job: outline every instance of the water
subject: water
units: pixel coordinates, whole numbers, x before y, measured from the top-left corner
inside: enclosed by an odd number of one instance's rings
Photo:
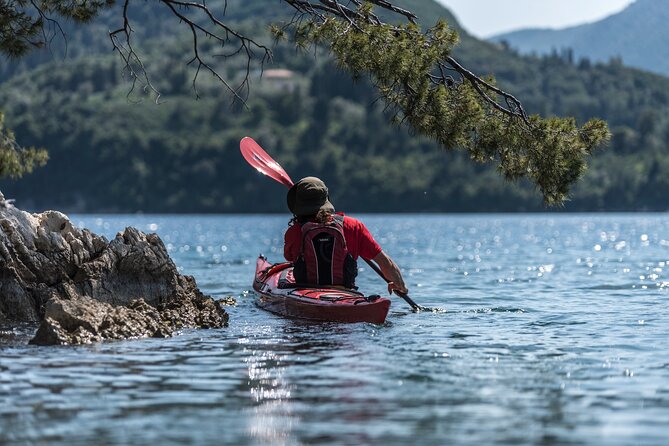
[[[0,443],[76,445],[217,444],[243,445],[356,444],[397,445],[491,444],[664,445],[669,434],[669,217],[660,215],[498,215],[362,216],[381,244],[402,267],[414,301],[446,312],[412,313],[405,302],[395,297],[387,322],[381,326],[313,323],[284,319],[255,308],[249,289],[259,251],[279,261],[285,216],[73,216],[74,222],[110,237],[127,225],[160,233],[182,273],[194,275],[203,291],[218,298],[234,295],[239,303],[230,309],[230,328],[219,330],[188,330],[173,338],[126,341],[76,347],[32,347],[15,342],[0,349]],[[381,293],[385,286],[367,267],[359,276],[358,286],[371,293]],[[30,328],[20,328],[15,336],[20,337]]]

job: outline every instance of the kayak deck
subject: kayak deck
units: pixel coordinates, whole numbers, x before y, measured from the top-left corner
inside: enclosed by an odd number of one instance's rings
[[[313,286],[296,284],[292,275],[292,264],[288,263],[271,264],[261,255],[256,262],[256,274],[253,286],[258,295],[257,305],[263,309],[287,317],[305,319],[350,323],[365,322],[380,324],[384,322],[390,307],[390,300],[377,296],[367,296],[354,290],[333,286]]]

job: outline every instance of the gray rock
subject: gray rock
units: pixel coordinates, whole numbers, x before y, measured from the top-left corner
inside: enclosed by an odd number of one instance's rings
[[[105,340],[152,336],[157,337],[170,336],[175,329],[192,327],[211,328],[227,326],[228,315],[219,303],[201,293],[192,277],[179,274],[164,245],[156,234],[145,234],[130,226],[109,242],[104,237],[74,227],[64,214],[54,211],[32,214],[17,209],[0,197],[0,322],[7,324],[27,322],[41,323],[32,344],[79,344]]]

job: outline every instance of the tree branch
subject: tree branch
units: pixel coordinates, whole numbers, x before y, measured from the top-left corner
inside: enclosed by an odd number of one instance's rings
[[[249,78],[251,71],[251,61],[259,59],[261,67],[272,58],[271,50],[266,46],[228,26],[207,6],[205,0],[199,1],[159,0],[160,4],[169,9],[171,14],[189,29],[191,36],[193,56],[186,64],[195,66],[195,73],[192,80],[192,87],[196,97],[200,98],[197,86],[197,81],[201,70],[207,71],[226,87],[236,100],[245,101],[249,91]],[[125,65],[125,69],[133,79],[132,92],[137,81],[141,82],[159,97],[159,92],[152,84],[146,69],[131,40],[132,30],[128,13],[128,9],[130,0],[124,0],[123,16],[123,26],[109,33],[115,50],[119,52]],[[201,37],[213,39],[222,47],[232,44],[236,46],[230,52],[216,56],[226,59],[243,53],[247,59],[246,72],[244,78],[238,86],[231,85],[205,57],[201,51],[200,42]],[[227,9],[227,0],[222,11],[224,16]],[[203,21],[195,17],[198,13],[202,15]],[[262,55],[257,57],[255,50],[260,50]],[[244,96],[240,94],[240,90],[245,90]]]
[[[458,88],[462,82],[456,82],[452,76],[446,75],[444,70],[451,70],[461,75],[461,80],[469,83],[485,102],[497,110],[511,117],[521,119],[526,125],[530,125],[529,119],[520,101],[511,94],[491,84],[464,67],[455,59],[451,56],[446,56],[443,61],[438,63],[439,75],[430,75],[431,80],[436,84],[441,84],[449,88]],[[362,31],[357,25],[357,21],[378,25],[386,25],[374,13],[363,13],[359,1],[352,2],[360,7],[355,11],[343,6],[339,0],[321,0],[317,1],[299,0],[283,0],[299,12],[312,14],[312,17],[322,23],[330,16],[346,21],[357,31]],[[411,23],[415,24],[418,18],[414,13],[400,8],[385,0],[366,0],[371,4],[404,17]],[[492,95],[501,97],[506,106],[501,105],[500,101],[495,99]],[[399,33],[406,32],[402,27],[395,27],[395,31]],[[318,10],[325,14],[314,13]]]
[[[452,57],[448,55],[445,59],[450,66],[474,87],[474,88],[485,101],[496,109],[509,116],[522,119],[525,124],[530,125],[529,119],[520,101],[512,95],[485,81],[468,70],[461,65]],[[491,97],[488,92],[491,92],[502,97],[507,105],[506,109],[499,102]],[[450,87],[449,82],[450,75],[443,78],[443,84]],[[440,68],[443,68],[443,64],[440,62]]]
[[[157,0],[160,5],[169,9],[170,13],[189,29],[191,37],[193,57],[186,64],[196,66],[191,85],[195,94],[199,98],[197,83],[201,70],[207,71],[231,93],[235,99],[244,102],[249,93],[249,79],[252,61],[258,61],[261,68],[271,59],[272,53],[268,47],[230,27],[222,19],[227,12],[228,2],[224,0],[221,16],[214,13],[207,5],[206,0]],[[362,32],[361,24],[381,26],[385,24],[375,12],[374,7],[414,24],[419,20],[413,12],[399,7],[387,0],[281,0],[288,6],[292,7],[296,13],[292,21],[282,28],[284,30],[291,26],[299,27],[304,19],[321,24],[330,19],[340,20],[349,25],[344,31]],[[521,103],[512,95],[496,87],[465,68],[449,55],[439,64],[438,73],[431,75],[432,82],[456,89],[462,82],[456,82],[453,76],[445,74],[444,69],[452,70],[473,87],[483,100],[497,110],[510,116],[522,119],[525,124],[530,124]],[[158,101],[161,95],[153,84],[141,57],[135,48],[132,36],[133,32],[129,12],[132,0],[122,0],[122,25],[109,33],[114,51],[118,52],[124,64],[124,72],[133,80],[128,96],[134,91],[138,83],[153,93]],[[43,42],[30,42],[34,45],[45,45],[53,39],[55,32],[48,36],[44,24],[57,28],[64,37],[60,24],[47,14],[50,10],[60,14],[70,14],[73,18],[92,17],[101,9],[110,5],[111,0],[99,0],[77,7],[57,3],[53,6],[46,6],[33,0],[28,0],[38,19],[32,24],[42,30]],[[232,85],[203,53],[200,46],[202,37],[213,39],[222,47],[234,46],[232,50],[217,56],[226,59],[243,54],[247,60],[245,76],[237,86]],[[396,26],[396,32],[406,32],[402,27]]]

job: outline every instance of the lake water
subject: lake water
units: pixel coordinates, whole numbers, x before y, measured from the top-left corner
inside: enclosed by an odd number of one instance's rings
[[[385,325],[316,323],[284,319],[256,308],[251,287],[257,253],[279,262],[287,216],[72,216],[73,222],[110,237],[127,225],[160,234],[183,273],[194,275],[203,291],[217,298],[233,295],[239,303],[230,309],[230,328],[218,330],[188,330],[171,339],[146,339],[73,347],[38,347],[12,344],[0,348],[0,444],[115,445],[179,444],[218,445],[361,445],[489,445],[493,444],[666,445],[669,435],[669,216],[660,214],[559,215],[495,215],[359,216],[403,270],[413,299],[422,305],[441,308],[446,312],[413,313],[400,298],[395,298]],[[383,293],[383,282],[367,268],[359,274],[358,286],[368,293]],[[20,340],[30,327],[16,330]]]

